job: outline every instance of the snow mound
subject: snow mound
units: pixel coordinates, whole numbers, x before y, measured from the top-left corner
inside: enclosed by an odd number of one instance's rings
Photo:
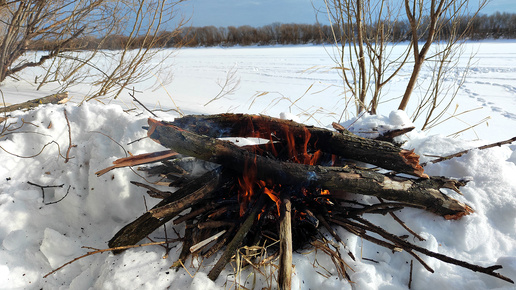
[[[48,105],[26,113],[18,112],[8,122],[25,125],[1,139],[0,200],[0,285],[7,288],[84,289],[168,289],[210,289],[228,287],[233,278],[231,267],[227,267],[214,283],[206,275],[219,257],[213,257],[204,261],[187,261],[186,266],[190,273],[197,273],[193,279],[183,268],[176,271],[168,268],[178,258],[180,247],[173,248],[167,258],[163,259],[164,250],[157,246],[129,250],[116,256],[110,253],[97,254],[78,261],[45,278],[45,274],[64,263],[87,252],[82,247],[107,248],[107,242],[120,228],[140,215],[158,201],[147,197],[144,202],[145,190],[129,185],[131,180],[144,181],[129,168],[117,169],[98,178],[94,173],[111,165],[112,161],[126,156],[126,151],[136,154],[164,150],[160,145],[148,139],[126,144],[145,136],[146,116],[137,116],[124,112],[119,106],[87,104],[80,106],[60,106]],[[513,150],[506,146],[484,150],[473,150],[464,156],[425,167],[427,174],[457,177],[471,176],[472,181],[462,190],[464,197],[450,191],[451,196],[471,205],[476,212],[457,221],[448,221],[421,210],[405,209],[396,213],[411,228],[427,239],[423,242],[411,241],[434,251],[483,266],[501,264],[504,268],[500,272],[516,280],[516,167]],[[354,262],[343,252],[343,257],[353,270],[349,272],[354,283],[339,279],[331,260],[323,254],[310,251],[294,254],[293,289],[407,289],[411,256],[405,253],[394,253],[365,241],[339,228],[338,233],[357,258]],[[432,259],[422,257],[436,271],[432,275],[414,260],[412,289],[425,289],[429,286],[445,289],[513,289],[513,285],[491,277]],[[412,132],[402,137],[408,150],[414,148],[424,161],[432,158],[424,155],[443,155],[478,146],[482,141],[470,142],[416,132]],[[365,134],[410,125],[408,118],[397,110],[387,117],[366,115],[343,124],[355,132]],[[398,224],[387,216],[367,215],[367,219],[399,235],[407,234]],[[42,185],[63,185],[62,187],[45,190],[45,201],[40,188],[30,185],[28,181]],[[258,275],[254,287],[258,289],[267,286],[268,280]],[[69,145],[69,131],[71,135],[70,161],[65,163],[64,158]],[[151,238],[164,237],[163,230],[158,230]],[[247,287],[252,287],[253,279],[240,282]],[[374,201],[369,197],[356,197],[361,202]],[[63,111],[67,111],[70,131]],[[251,277],[248,269],[241,277]],[[374,259],[376,263],[362,258]]]

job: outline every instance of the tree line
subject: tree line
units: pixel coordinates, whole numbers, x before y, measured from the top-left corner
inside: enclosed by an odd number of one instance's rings
[[[337,25],[305,24],[287,24],[276,23],[260,27],[242,26],[217,27],[213,26],[195,27],[184,28],[180,31],[169,32],[161,31],[155,44],[160,47],[177,47],[182,46],[193,47],[266,45],[312,44],[335,43],[334,35],[340,35],[341,27]],[[464,17],[459,21],[458,25],[463,27],[462,31],[465,38],[473,40],[488,39],[516,39],[516,14],[498,12],[492,15],[478,15],[474,18]],[[121,34],[115,34],[99,40],[93,36],[84,36],[76,39],[67,44],[70,48],[87,50],[99,47],[106,49],[118,49],[127,47],[129,38]],[[410,24],[406,21],[396,21],[388,26],[393,28],[391,41],[396,42],[410,40]],[[54,45],[52,39],[40,39],[33,42],[29,48],[33,50],[44,50]],[[144,37],[131,39],[130,48],[138,48],[144,45]],[[436,40],[443,40],[449,37],[447,32],[452,30],[444,29]],[[468,21],[472,21],[470,27],[466,29]],[[370,30],[375,31],[376,27],[370,26]],[[422,31],[420,35],[424,36],[426,32]]]

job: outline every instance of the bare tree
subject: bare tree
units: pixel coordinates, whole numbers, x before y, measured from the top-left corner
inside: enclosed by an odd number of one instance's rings
[[[389,1],[351,0],[325,0],[334,39],[334,44],[337,49],[334,59],[341,74],[345,90],[352,95],[346,103],[353,100],[358,114],[366,109],[376,114],[382,89],[401,69],[408,59],[409,49],[399,56],[393,57],[392,53],[394,46],[404,41],[405,36],[395,35],[408,33],[397,28],[402,16],[399,10],[391,7]],[[372,96],[369,105],[367,99],[367,94]]]
[[[377,112],[383,88],[408,64],[414,64],[398,109],[405,110],[412,94],[416,88],[422,67],[427,61],[437,66],[432,68],[438,72],[429,87],[424,88],[429,93],[417,106],[420,110],[413,115],[417,117],[422,115],[420,105],[427,105],[426,124],[435,120],[432,116],[438,106],[443,104],[442,100],[447,89],[443,88],[441,79],[449,70],[451,58],[457,56],[458,46],[479,10],[486,4],[487,0],[470,1],[465,0],[325,0],[327,11],[332,25],[337,53],[334,57],[342,76],[346,92],[351,94],[349,101],[354,101],[358,114],[366,110],[374,114]],[[394,54],[393,49],[404,46],[403,52]],[[438,99],[429,100],[430,95]],[[432,44],[437,49],[431,50]],[[407,39],[411,43],[406,46]],[[436,46],[436,42],[443,44]],[[448,103],[444,108],[450,107]],[[466,18],[468,23],[463,23]]]
[[[164,34],[159,32],[172,23],[176,32],[184,25],[182,21],[172,22],[177,13],[176,5],[186,0],[165,1],[125,0],[112,1],[108,0],[82,0],[78,1],[60,0],[53,1],[33,0],[13,0],[0,3],[0,81],[4,81],[7,77],[14,77],[19,72],[30,67],[43,67],[47,71],[37,80],[42,84],[54,81],[59,81],[63,89],[72,84],[96,77],[95,84],[98,90],[92,91],[92,97],[110,94],[116,96],[127,86],[149,76],[149,71],[155,71],[155,66],[142,66],[159,52],[152,48],[165,47],[167,42],[161,39],[165,36],[172,37],[176,34]],[[37,54],[37,58],[24,57],[35,43],[45,43],[45,50]],[[112,61],[109,66],[100,66],[93,61],[98,54],[108,54]],[[125,42],[117,44],[122,50],[114,52],[103,50],[110,42],[122,40]],[[98,73],[93,75],[85,73],[85,69]],[[89,41],[93,36],[97,40],[93,43]],[[124,38],[116,37],[123,34]]]
[[[463,16],[470,13],[470,4],[476,1],[458,0],[404,0],[405,12],[410,25],[412,38],[411,43],[413,50],[414,64],[411,75],[404,94],[399,106],[399,110],[405,110],[409,101],[417,81],[420,72],[424,62],[435,57],[442,58],[438,61],[444,64],[454,49],[457,42],[462,39],[463,34],[458,32],[458,24]],[[449,28],[451,34],[447,35],[447,45],[443,47],[442,51],[438,52],[433,56],[427,57],[428,53],[433,42],[442,40],[439,36]],[[487,0],[479,0],[474,7],[476,14],[487,2]],[[419,47],[419,41],[424,41],[423,47]],[[424,22],[425,18],[428,21]]]

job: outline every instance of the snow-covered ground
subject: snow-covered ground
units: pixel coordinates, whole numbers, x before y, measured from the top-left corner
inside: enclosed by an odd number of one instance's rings
[[[121,96],[121,100],[105,105],[94,101],[76,106],[89,87],[71,88],[72,101],[64,106],[48,105],[29,112],[15,112],[8,121],[16,130],[7,132],[0,140],[0,289],[217,289],[234,287],[231,267],[227,267],[214,283],[206,276],[218,257],[202,261],[194,260],[186,265],[193,278],[183,269],[176,271],[168,268],[177,258],[181,249],[176,245],[165,260],[163,248],[156,246],[129,250],[118,256],[102,253],[82,259],[45,278],[45,273],[87,252],[82,247],[106,248],[108,240],[123,226],[145,211],[144,190],[130,185],[129,180],[143,180],[126,167],[97,178],[94,173],[130,152],[134,154],[163,150],[161,146],[148,139],[126,145],[132,141],[145,136],[146,112],[123,112],[131,106],[129,96]],[[150,108],[174,109],[174,103],[186,114],[232,112],[261,113],[277,116],[284,111],[307,123],[324,126],[339,120],[344,103],[340,79],[328,54],[332,48],[318,46],[280,46],[272,47],[204,48],[183,49],[172,59],[171,80],[163,74],[158,82],[151,81],[137,87],[136,97]],[[475,149],[462,157],[424,167],[428,174],[455,177],[470,177],[472,181],[462,189],[464,196],[450,195],[472,206],[476,212],[458,221],[449,221],[420,210],[404,209],[397,215],[427,240],[423,242],[414,242],[431,250],[484,266],[499,264],[504,268],[498,271],[516,281],[516,144],[480,151]],[[445,122],[429,131],[415,131],[404,136],[405,148],[414,148],[424,161],[429,160],[425,155],[445,155],[516,136],[516,112],[516,41],[486,41],[468,43],[467,50],[476,52],[475,62],[453,105],[459,104],[459,111],[483,108]],[[333,265],[326,256],[307,251],[294,254],[293,289],[407,289],[411,256],[405,253],[393,253],[339,229],[339,233],[358,260],[345,260],[353,270],[348,270],[353,283],[339,279]],[[515,289],[513,285],[486,275],[423,257],[435,271],[432,275],[415,261],[412,285],[414,289]],[[7,80],[0,88],[7,103],[17,103],[52,93],[51,87],[36,92],[31,80],[40,72],[35,70],[22,75],[22,81]],[[362,116],[358,121],[340,120],[356,131],[403,123],[402,114],[390,114],[397,106],[398,100],[380,105],[380,116]],[[239,83],[234,93],[209,103],[220,90],[216,80],[223,82],[232,71]],[[385,101],[399,97],[409,75],[403,71],[386,93]],[[385,217],[365,217],[398,234],[405,234],[397,223]],[[68,127],[64,110],[68,117],[73,147],[70,151],[71,160],[65,164],[64,157],[69,145]],[[447,136],[475,124],[489,116],[489,121],[453,138]],[[41,189],[27,182],[43,185],[64,185],[57,188],[46,188],[43,201]],[[268,285],[264,277],[257,275],[255,289]],[[157,112],[162,119],[173,119],[177,112]],[[253,276],[242,275],[248,279],[240,282],[247,287],[253,287]],[[147,197],[146,202],[149,207],[158,201]],[[164,237],[163,231],[159,230],[151,237]],[[468,60],[465,56],[460,67],[464,67]],[[375,259],[378,264],[361,258]]]

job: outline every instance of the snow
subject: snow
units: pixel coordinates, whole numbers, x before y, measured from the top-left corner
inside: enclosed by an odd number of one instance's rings
[[[228,266],[214,283],[206,275],[219,257],[188,261],[184,270],[168,269],[177,260],[181,247],[176,245],[165,259],[162,247],[152,246],[128,250],[121,254],[101,253],[81,259],[43,279],[44,274],[89,251],[82,246],[104,249],[108,241],[118,230],[157,203],[140,188],[130,185],[130,180],[143,181],[141,176],[127,168],[113,170],[99,178],[93,173],[111,165],[114,160],[128,155],[163,150],[160,145],[148,139],[127,144],[147,135],[143,128],[149,115],[146,111],[124,112],[131,105],[128,96],[121,96],[121,101],[104,104],[94,101],[77,105],[89,87],[71,88],[72,101],[65,105],[46,105],[28,112],[15,111],[7,121],[17,128],[0,139],[0,243],[0,289],[204,289],[233,288],[233,269]],[[344,103],[339,88],[340,81],[337,72],[326,68],[333,66],[326,47],[319,46],[279,46],[275,47],[199,48],[183,49],[171,60],[174,78],[161,86],[146,82],[135,89],[145,92],[135,95],[149,107],[174,108],[171,97],[184,113],[210,113],[233,112],[261,113],[327,127],[339,120]],[[422,242],[410,240],[433,251],[483,266],[502,265],[501,273],[516,281],[516,145],[505,145],[485,150],[473,150],[459,158],[426,166],[425,173],[459,178],[468,177],[471,181],[462,189],[463,197],[450,191],[451,196],[472,206],[476,212],[457,221],[450,221],[418,209],[404,209],[396,214],[426,240]],[[455,100],[461,110],[481,109],[450,120],[428,131],[415,130],[400,138],[407,150],[414,148],[424,162],[432,159],[429,155],[445,155],[514,137],[516,121],[516,42],[510,41],[469,42],[467,48],[476,52],[474,67]],[[407,289],[411,257],[405,253],[395,253],[360,239],[342,229],[337,229],[339,234],[358,260],[353,261],[342,251],[346,261],[353,270],[348,271],[353,283],[338,278],[335,268],[327,256],[307,250],[294,254],[293,289]],[[431,274],[415,261],[411,288],[472,289],[515,289],[512,284],[421,255],[436,272]],[[360,134],[374,134],[379,131],[411,125],[410,114],[396,110],[395,101],[383,103],[378,116],[362,115],[341,119],[343,125]],[[30,82],[8,80],[0,88],[7,103],[16,103],[50,94],[53,88],[36,91]],[[238,89],[231,95],[204,105],[216,96],[220,88],[216,82],[234,69],[240,81]],[[400,235],[407,234],[395,221],[384,216],[368,215],[367,219]],[[266,279],[247,270],[240,281],[244,286],[259,289],[268,285]],[[446,137],[487,117],[491,117],[489,125],[483,124],[460,134],[458,138]],[[403,87],[393,84],[384,100],[398,97]],[[72,143],[69,162],[63,162],[69,143],[69,130],[64,110],[69,120]],[[160,111],[158,117],[169,120],[177,117],[177,113]],[[27,183],[64,186],[46,189],[44,201],[41,188]],[[32,80],[38,70],[23,74],[21,79]],[[401,85],[409,76],[402,74],[394,82]],[[154,238],[164,237],[161,229],[150,236]],[[364,202],[373,201],[371,197],[362,197]],[[413,123],[419,129],[421,121]],[[362,258],[374,259],[375,263]]]

